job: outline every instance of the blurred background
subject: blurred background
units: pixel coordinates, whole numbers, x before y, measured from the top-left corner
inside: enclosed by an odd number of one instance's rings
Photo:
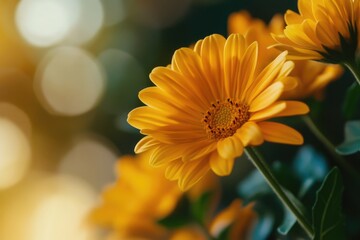
[[[135,143],[141,138],[138,132],[126,123],[128,111],[141,104],[137,96],[139,90],[150,85],[148,74],[156,66],[168,64],[174,51],[180,47],[187,46],[212,33],[227,35],[227,18],[230,13],[245,9],[254,16],[268,21],[275,13],[284,13],[287,8],[296,9],[295,0],[74,0],[0,0],[0,240],[54,240],[58,239],[77,240],[100,239],[102,234],[84,224],[83,219],[98,200],[103,187],[115,180],[114,163],[122,154],[132,154]],[[329,88],[332,98],[317,106],[321,109],[318,118],[324,129],[333,129],[327,132],[335,143],[341,143],[344,129],[335,127],[345,121],[339,114],[340,105],[344,97],[343,93],[353,80],[345,76],[343,81],[333,83]],[[278,146],[276,153],[266,144],[262,147],[269,158],[285,159],[295,153],[296,147]],[[304,128],[305,140],[322,148]],[[249,166],[237,170],[235,178],[242,178]],[[302,130],[303,126],[294,121],[298,129]],[[223,181],[232,181],[233,175]]]

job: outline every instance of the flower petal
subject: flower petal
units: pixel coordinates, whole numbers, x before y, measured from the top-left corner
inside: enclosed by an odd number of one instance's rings
[[[286,144],[299,145],[303,144],[303,138],[301,134],[299,132],[292,128],[286,125],[274,122],[261,122],[257,124],[259,126],[266,141],[280,143]]]
[[[262,134],[261,130],[257,124],[253,122],[247,122],[239,129],[237,131],[235,135],[236,137],[240,139],[244,147],[249,145],[254,146],[262,144],[264,142],[264,138]]]
[[[204,158],[204,159],[193,161],[184,162],[184,165],[178,181],[178,184],[181,190],[184,191],[188,190],[190,188],[195,184],[202,178],[203,178],[210,169],[209,163],[208,162],[208,158]]]
[[[176,180],[180,178],[182,170],[184,166],[184,162],[180,159],[178,159],[171,162],[166,166],[165,173],[165,177],[170,180]]]
[[[160,143],[153,138],[149,136],[145,136],[137,143],[134,149],[134,152],[138,154],[146,151],[151,149],[152,148],[156,147]]]
[[[177,159],[181,158],[181,148],[184,146],[178,146],[174,147],[173,145],[162,145],[154,149],[154,150],[151,155],[149,163],[154,167],[159,167],[169,163]]]
[[[279,101],[274,103],[268,107],[262,110],[258,111],[253,114],[252,115],[249,120],[252,121],[258,121],[271,118],[277,114],[278,114],[284,110],[286,109],[286,102],[284,101]]]
[[[309,107],[305,104],[301,102],[295,101],[286,101],[286,108],[282,111],[278,113],[273,115],[273,117],[279,117],[290,116],[307,114],[309,111]]]
[[[210,157],[210,166],[212,170],[216,175],[221,176],[226,176],[231,174],[234,164],[235,159],[234,157],[226,158],[222,158],[218,153],[214,152]]]
[[[225,159],[232,158],[240,156],[243,152],[243,147],[242,143],[239,138],[233,137],[229,137],[219,141],[217,145],[217,149],[220,156]]]
[[[269,106],[275,102],[280,96],[284,90],[284,86],[282,82],[278,81],[279,82],[276,82],[271,85],[261,93],[250,103],[250,107],[249,111],[251,112],[255,112],[263,109]]]

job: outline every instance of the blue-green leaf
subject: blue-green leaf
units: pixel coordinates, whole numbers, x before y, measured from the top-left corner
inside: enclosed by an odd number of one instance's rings
[[[284,208],[284,218],[282,223],[277,229],[279,233],[283,235],[287,235],[294,226],[296,222],[296,218],[294,214],[289,210],[285,207]],[[302,185],[300,191],[298,195],[299,197],[303,197],[307,192],[314,184],[315,180],[313,179],[308,178]],[[306,211],[303,206],[299,201],[295,200],[295,201],[298,206],[298,208],[302,208],[303,209],[303,213],[307,214]],[[290,198],[290,199],[294,200],[295,196],[290,196],[290,192],[287,192],[287,194]]]
[[[308,179],[312,179],[321,181],[325,176],[328,171],[328,166],[325,158],[322,154],[317,151],[310,145],[306,145],[301,147],[294,159],[293,166],[294,171],[298,177],[304,181]]]
[[[317,192],[316,200],[313,209],[313,220],[314,236],[313,240],[333,240],[346,239],[345,237],[344,220],[341,211],[341,201],[343,189],[343,185],[341,177],[340,172],[337,167],[334,167],[326,177],[321,187]]]
[[[345,155],[349,155],[357,152],[360,151],[360,120],[356,120],[358,121],[350,121],[346,122],[345,127],[345,141],[335,149],[340,154]]]

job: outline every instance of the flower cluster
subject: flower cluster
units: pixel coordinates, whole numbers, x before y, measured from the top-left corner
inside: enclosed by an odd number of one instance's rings
[[[263,194],[270,188],[286,207],[282,210],[285,214],[284,224],[277,230],[284,235],[290,234],[296,220],[303,230],[298,236],[308,235],[310,239],[325,239],[330,235],[342,240],[344,231],[340,203],[343,186],[339,171],[335,166],[327,176],[310,168],[305,170],[298,164],[289,179],[296,178],[298,196],[286,189],[286,182],[279,182],[272,169],[255,148],[267,142],[301,146],[304,142],[302,134],[293,128],[283,118],[307,114],[312,107],[299,100],[307,101],[311,97],[322,101],[327,86],[342,75],[344,66],[348,67],[360,85],[360,76],[358,56],[360,40],[360,0],[298,0],[299,14],[289,9],[284,16],[275,15],[267,25],[263,20],[252,18],[247,11],[233,12],[228,19],[228,36],[213,34],[197,41],[192,47],[184,47],[175,51],[169,64],[152,70],[149,77],[153,85],[140,91],[139,98],[144,105],[133,109],[128,115],[128,123],[139,130],[143,137],[135,146],[136,157],[125,157],[118,162],[119,178],[115,185],[105,190],[102,205],[94,210],[92,217],[96,222],[114,231],[114,239],[138,237],[150,239],[244,239],[249,237],[254,226],[255,210],[261,212],[261,196],[251,196],[247,200],[255,200],[260,206],[257,210],[253,203],[243,206],[242,201],[237,198],[225,209],[218,204],[219,188],[213,179],[231,174],[238,160],[243,167],[244,152],[271,188],[264,186],[258,180],[251,191]],[[303,116],[304,122],[325,146],[336,163],[354,179],[359,180],[359,174],[338,153],[356,153],[360,149],[357,145],[359,135],[346,132],[346,141],[337,150],[315,125],[309,116]],[[297,198],[303,198],[321,179],[325,179],[311,200],[316,199],[312,209],[312,220],[306,209]],[[188,205],[182,210],[188,213],[185,221],[173,227],[171,219],[178,217],[185,198]],[[358,89],[352,90],[349,99],[354,99]],[[329,223],[321,221],[326,217],[330,219]]]

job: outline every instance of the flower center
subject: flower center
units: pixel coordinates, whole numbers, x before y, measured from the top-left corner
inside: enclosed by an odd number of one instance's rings
[[[227,101],[222,102],[218,101],[211,105],[210,109],[205,113],[202,121],[209,138],[219,140],[231,136],[245,123],[249,120],[250,116],[249,110],[249,106],[245,104],[237,102],[229,98]]]

